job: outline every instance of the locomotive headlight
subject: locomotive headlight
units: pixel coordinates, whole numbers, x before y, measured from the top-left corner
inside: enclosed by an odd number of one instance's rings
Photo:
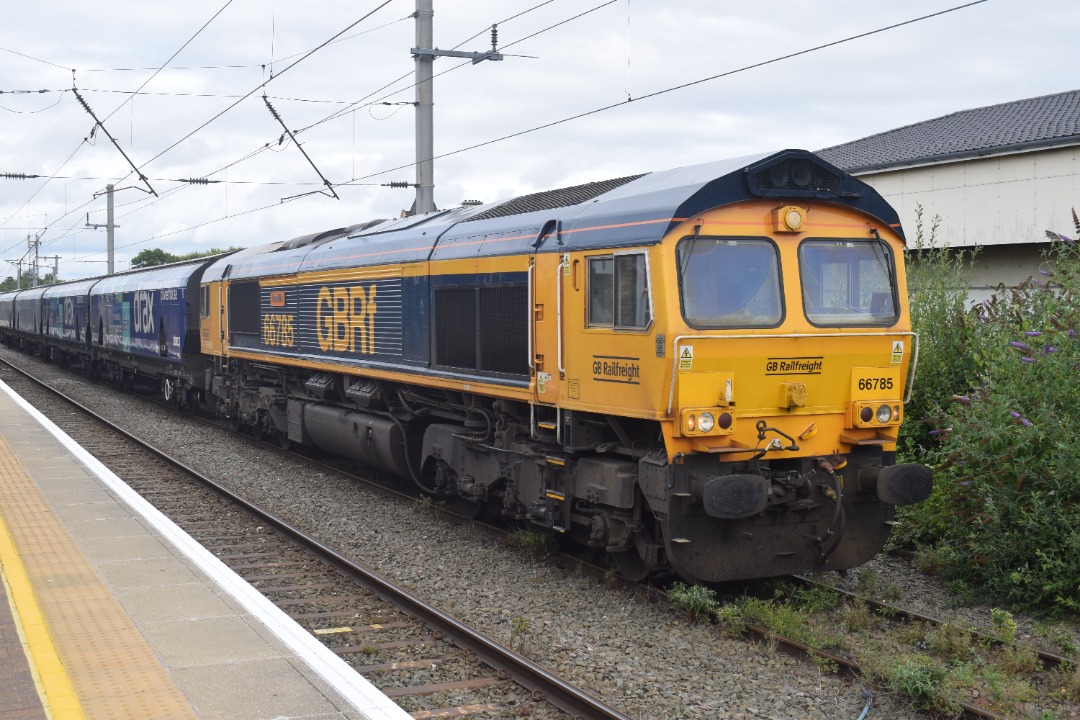
[[[784,233],[800,233],[805,231],[806,219],[806,210],[801,207],[792,205],[775,208],[772,212],[772,220],[774,231]]]
[[[715,424],[715,420],[711,412],[702,412],[698,418],[698,428],[701,432],[706,433],[710,432],[713,428]]]
[[[803,215],[800,209],[792,207],[788,209],[784,217],[785,225],[791,230],[797,230],[801,229],[804,219]]]
[[[882,405],[877,408],[876,414],[876,418],[879,423],[888,423],[892,418],[892,410],[890,406],[886,405]]]

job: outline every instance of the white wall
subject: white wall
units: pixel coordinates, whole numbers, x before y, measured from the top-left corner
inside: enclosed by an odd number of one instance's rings
[[[910,241],[915,238],[915,208],[921,203],[925,227],[928,232],[930,220],[937,214],[942,220],[936,237],[940,244],[960,247],[1026,244],[1045,242],[1045,230],[1051,229],[1073,236],[1074,230],[1071,214],[1073,207],[1080,211],[1080,147],[1068,147],[939,164],[901,170],[877,171],[859,175],[860,179],[875,187],[898,212]]]
[[[924,237],[929,238],[933,216],[940,216],[935,243],[949,247],[982,247],[971,272],[969,297],[976,302],[988,298],[1000,284],[1013,288],[1029,276],[1038,276],[1046,243],[1045,230],[1053,230],[1074,237],[1073,208],[1080,214],[1080,147],[1068,147],[953,162],[900,170],[877,171],[858,175],[860,179],[874,187],[899,213],[910,245],[916,240],[916,206],[922,205]]]

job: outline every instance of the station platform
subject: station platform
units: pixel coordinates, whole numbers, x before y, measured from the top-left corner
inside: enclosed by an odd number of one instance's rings
[[[253,720],[293,718],[316,720],[408,720],[405,712],[148,503],[0,381],[0,574],[4,582],[0,605],[0,720],[202,718],[206,720]]]

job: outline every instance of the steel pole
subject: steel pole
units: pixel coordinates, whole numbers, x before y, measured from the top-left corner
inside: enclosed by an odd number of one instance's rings
[[[434,195],[433,146],[433,55],[419,55],[415,57],[416,67],[416,194],[414,209],[415,215],[435,211]],[[433,0],[416,0],[416,47],[423,49],[433,48]]]
[[[111,276],[114,272],[114,184],[108,184],[106,188],[107,194],[107,221],[106,225],[107,233],[107,274]]]

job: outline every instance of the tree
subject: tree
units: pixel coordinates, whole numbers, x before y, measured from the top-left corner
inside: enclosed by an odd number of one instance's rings
[[[244,248],[231,245],[228,249],[212,248],[205,251],[194,251],[186,254],[176,255],[159,248],[152,248],[144,249],[132,258],[130,265],[132,269],[145,268],[204,257],[237,251]]]
[[[33,286],[33,271],[29,269],[23,271],[20,276],[21,278],[21,283],[17,283],[15,276],[9,276],[0,282],[0,292],[9,292],[20,288],[25,289],[29,288]],[[51,272],[46,275],[44,279],[39,279],[37,283],[39,285],[51,284],[52,276]]]
[[[159,248],[148,248],[141,251],[131,259],[130,267],[134,269],[150,267],[176,262],[181,258],[173,254]]]

